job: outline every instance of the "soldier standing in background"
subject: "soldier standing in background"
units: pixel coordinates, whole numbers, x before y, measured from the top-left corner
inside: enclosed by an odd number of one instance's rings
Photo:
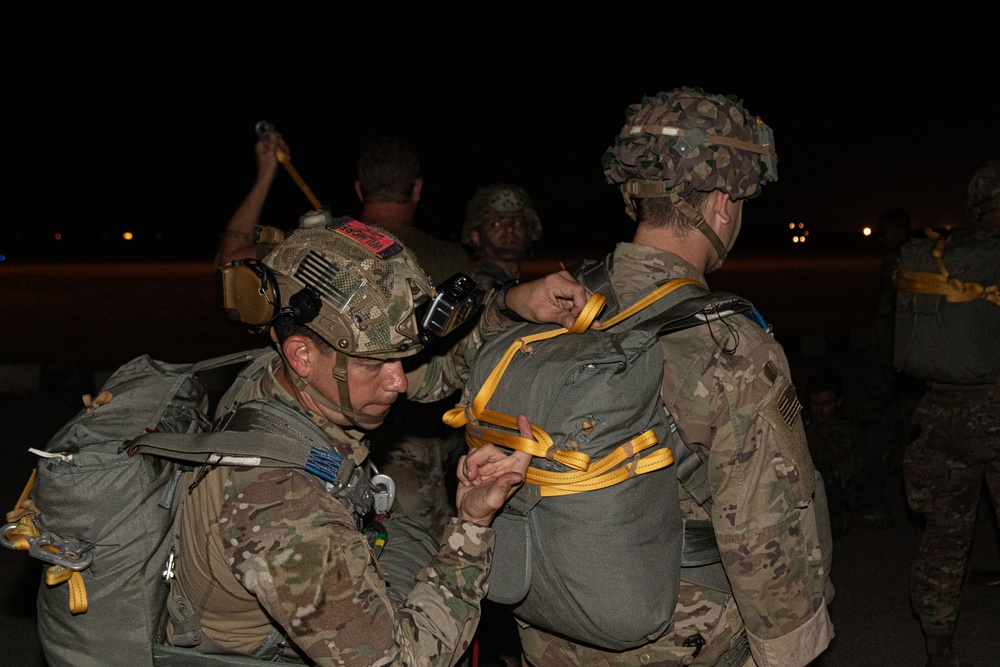
[[[539,216],[526,191],[521,186],[500,183],[486,186],[478,189],[468,203],[466,216],[462,231],[462,243],[472,249],[476,260],[472,276],[480,286],[487,289],[496,287],[521,278],[521,262],[529,256],[532,243],[541,238],[542,228]]]
[[[968,187],[968,205],[974,226],[947,238],[915,239],[904,246],[896,284],[899,290],[897,311],[896,366],[927,381],[927,391],[917,406],[914,418],[922,432],[904,453],[903,471],[910,508],[926,517],[927,525],[911,571],[911,602],[925,636],[928,667],[951,667],[959,665],[952,642],[959,612],[961,588],[974,531],[977,510],[984,480],[1000,516],[1000,293],[997,286],[1000,281],[1000,160],[990,160],[974,175]]]

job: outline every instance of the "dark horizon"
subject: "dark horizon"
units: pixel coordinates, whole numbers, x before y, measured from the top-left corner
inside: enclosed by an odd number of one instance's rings
[[[607,248],[633,231],[616,189],[603,181],[600,157],[624,121],[625,108],[647,94],[685,85],[737,96],[775,129],[780,179],[745,207],[745,230],[781,230],[791,222],[805,222],[815,239],[855,234],[891,207],[908,209],[915,229],[964,225],[967,179],[986,159],[1000,156],[995,120],[1000,103],[1000,46],[992,33],[996,16],[923,14],[871,9],[860,15],[812,7],[790,14],[756,9],[727,19],[680,10],[629,8],[644,21],[630,21],[618,6],[569,17],[558,9],[481,8],[476,17],[440,9],[387,4],[374,8],[293,7],[270,13],[212,5],[189,11],[148,7],[134,14],[97,7],[8,8],[1,39],[9,176],[0,207],[0,255],[31,238],[85,249],[75,259],[85,261],[106,234],[110,242],[131,230],[131,253],[160,234],[170,254],[211,257],[220,230],[254,182],[254,123],[268,119],[288,139],[296,168],[320,199],[339,215],[358,212],[352,187],[358,147],[372,133],[387,131],[410,136],[420,153],[426,185],[415,223],[444,238],[457,239],[467,200],[478,186],[499,181],[521,183],[533,197],[545,228],[539,254],[570,248]],[[266,205],[263,223],[292,228],[310,204],[287,176],[280,173]],[[52,253],[42,245],[42,259],[73,252]]]

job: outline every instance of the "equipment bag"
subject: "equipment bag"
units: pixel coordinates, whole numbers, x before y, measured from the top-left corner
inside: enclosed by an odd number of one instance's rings
[[[664,359],[658,336],[753,308],[747,301],[729,294],[711,293],[698,282],[682,278],[662,285],[597,328],[589,328],[607,299],[596,292],[571,330],[521,323],[482,346],[467,382],[471,405],[449,411],[443,419],[453,427],[465,426],[467,443],[474,448],[488,442],[533,455],[525,483],[494,521],[496,541],[488,598],[509,606],[519,619],[575,640],[613,650],[630,649],[656,639],[671,627],[684,545],[673,453],[681,443],[660,395]],[[529,415],[534,440],[519,437],[516,420],[518,413]],[[697,553],[692,564],[701,564]]]
[[[143,355],[117,368],[96,397],[84,396],[85,407],[50,440],[44,451],[32,450],[42,458],[0,535],[3,546],[24,551],[49,564],[37,596],[38,632],[49,666],[131,666],[149,665],[150,645],[164,627],[167,590],[162,575],[169,545],[167,536],[177,502],[176,494],[183,467],[172,461],[128,454],[128,441],[148,431],[194,433],[210,429],[207,391],[198,374],[213,369],[250,362],[263,353],[262,349],[189,364],[167,364]]]
[[[1000,235],[983,230],[944,236],[927,230],[930,238],[910,241],[902,248],[900,266],[894,276],[897,292],[894,361],[895,367],[920,379],[958,385],[995,384],[1000,378],[1000,355],[996,355],[996,341],[1000,339],[1000,289],[997,284],[1000,265]]]

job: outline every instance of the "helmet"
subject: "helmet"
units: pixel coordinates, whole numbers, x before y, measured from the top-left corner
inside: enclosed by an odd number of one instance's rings
[[[968,187],[967,205],[974,218],[978,222],[982,215],[992,210],[1000,208],[1000,160],[994,159],[988,161],[973,175]]]
[[[527,192],[521,186],[500,183],[478,188],[468,203],[466,217],[462,228],[461,242],[467,245],[471,243],[471,232],[479,229],[484,223],[500,217],[521,215],[525,220],[528,241],[536,241],[541,238],[542,228],[539,217]]]
[[[341,217],[323,225],[297,229],[274,248],[262,261],[270,269],[276,284],[280,310],[291,314],[295,321],[312,329],[335,349],[348,355],[388,359],[409,356],[421,350],[420,330],[416,308],[435,295],[429,278],[410,251],[389,234],[348,217]]]
[[[768,126],[743,108],[742,101],[734,97],[708,94],[697,88],[684,87],[643,99],[626,110],[626,123],[603,157],[604,172],[608,183],[621,185],[626,195],[645,197],[668,196],[664,191],[675,191],[679,196],[688,190],[725,191],[733,200],[757,196],[764,181],[777,181],[773,134]]]

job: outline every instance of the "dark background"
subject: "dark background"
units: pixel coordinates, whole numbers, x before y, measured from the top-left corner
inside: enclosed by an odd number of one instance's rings
[[[217,235],[255,178],[253,125],[262,118],[272,122],[291,144],[293,163],[319,198],[337,213],[357,213],[352,185],[358,146],[375,131],[409,134],[420,151],[426,184],[417,224],[444,237],[457,238],[467,200],[478,185],[507,180],[524,185],[535,199],[546,229],[539,253],[568,248],[606,248],[632,233],[616,190],[604,183],[599,158],[624,122],[624,109],[645,95],[687,84],[739,96],[775,130],[780,179],[745,210],[746,232],[737,251],[788,240],[788,222],[805,222],[817,243],[841,233],[855,235],[890,206],[909,209],[915,228],[965,225],[964,195],[969,176],[988,158],[1000,156],[998,10],[853,10],[837,2],[825,10],[800,5],[780,11],[748,6],[696,6],[677,3],[567,5],[380,3],[358,8],[343,3],[269,5],[249,3],[74,5],[8,3],[0,20],[0,66],[6,174],[0,197],[0,252],[8,261],[160,256],[210,260]],[[310,205],[286,174],[280,174],[265,210],[265,222],[289,228]],[[120,239],[124,230],[136,234],[129,244]]]

